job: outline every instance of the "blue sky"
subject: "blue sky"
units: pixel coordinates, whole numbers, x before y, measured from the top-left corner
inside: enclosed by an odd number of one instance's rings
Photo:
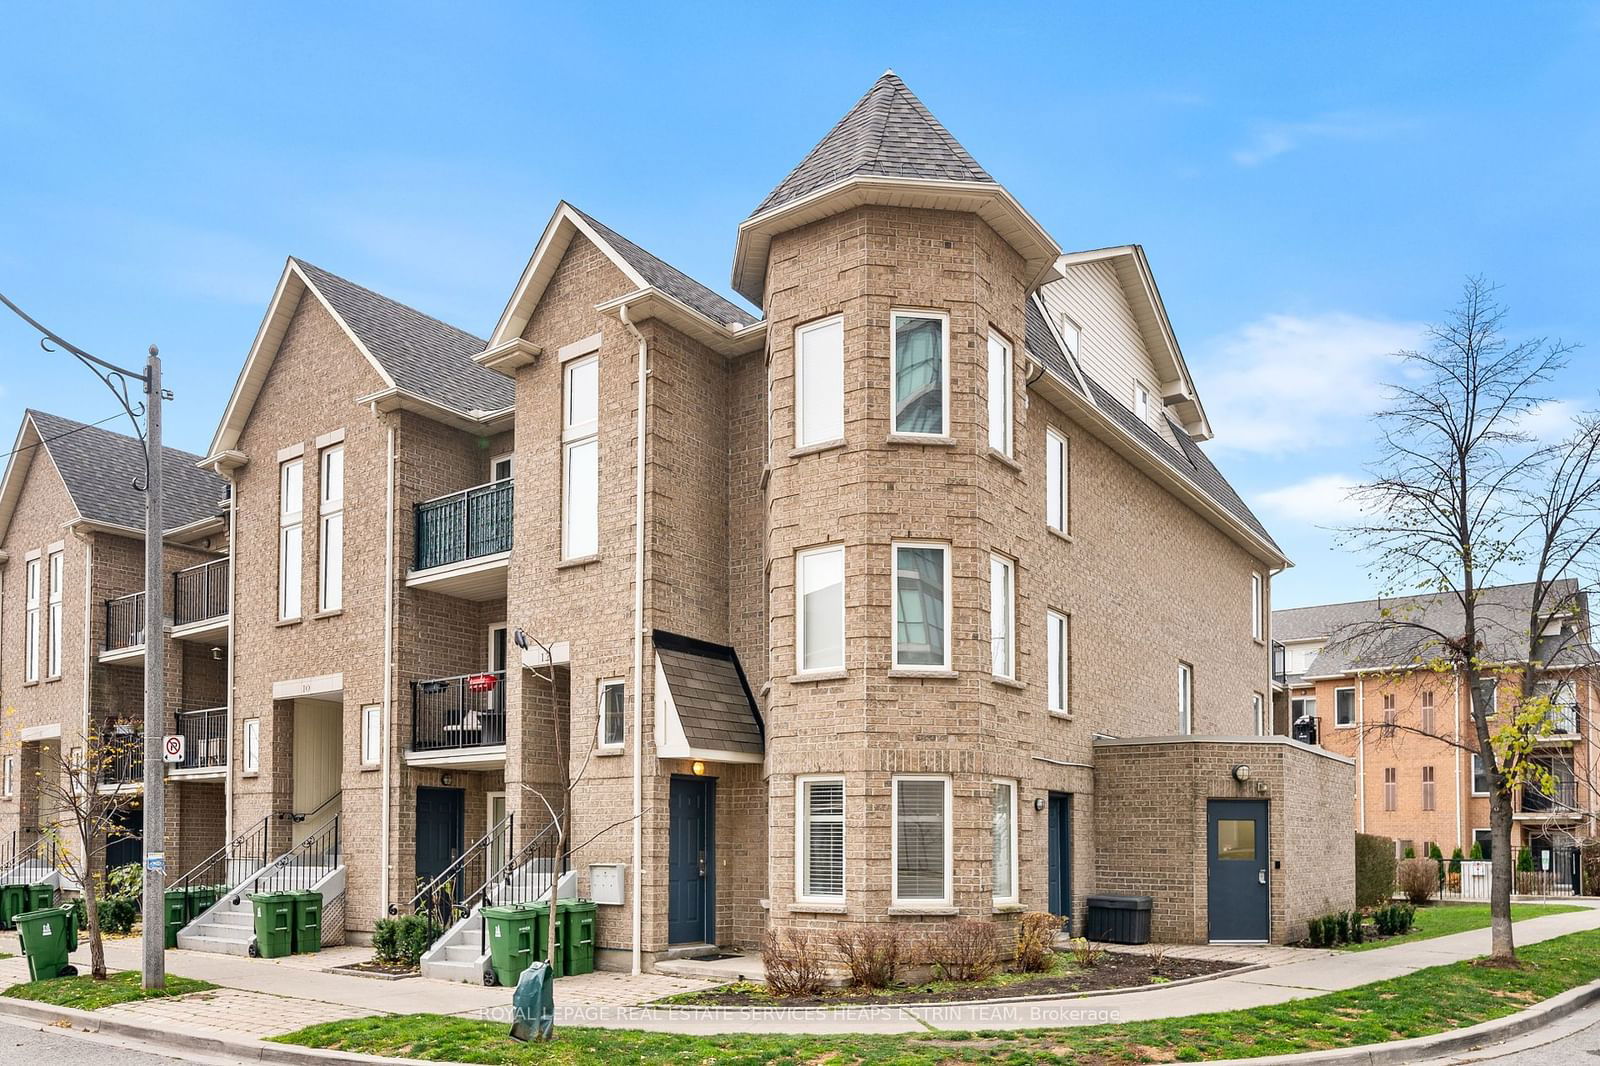
[[[726,6],[295,4],[30,5],[9,11],[0,77],[0,288],[70,339],[104,356],[136,362],[149,342],[160,343],[177,402],[169,408],[168,443],[204,451],[286,255],[294,254],[482,335],[490,329],[556,200],[565,197],[689,273],[726,292],[735,225],[888,66],[1068,249],[1144,243],[1218,437],[1208,448],[1299,565],[1275,585],[1280,607],[1369,593],[1364,563],[1336,549],[1324,527],[1342,517],[1340,485],[1360,475],[1387,357],[1453,301],[1463,275],[1480,272],[1503,284],[1514,331],[1587,343],[1551,397],[1590,407],[1600,378],[1600,108],[1600,4],[1351,4],[730,5]],[[40,352],[24,326],[0,320],[0,425],[14,426],[28,404],[93,422],[114,414],[114,402],[80,369]]]

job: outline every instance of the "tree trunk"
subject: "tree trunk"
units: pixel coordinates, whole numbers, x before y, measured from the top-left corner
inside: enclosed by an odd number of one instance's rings
[[[103,943],[100,931],[98,909],[99,900],[95,882],[95,876],[92,870],[86,869],[82,882],[86,919],[86,935],[89,942],[91,961],[91,974],[95,980],[104,980],[108,976],[106,967]]]
[[[1515,858],[1511,844],[1511,833],[1513,820],[1512,799],[1509,791],[1502,787],[1494,787],[1490,799],[1491,862],[1491,883],[1490,902],[1492,939],[1491,958],[1500,961],[1512,961],[1516,957],[1511,916],[1511,899],[1515,874]]]

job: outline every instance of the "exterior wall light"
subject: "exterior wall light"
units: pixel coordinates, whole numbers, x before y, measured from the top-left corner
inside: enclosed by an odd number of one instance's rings
[[[692,764],[691,768],[692,772],[695,776],[704,776],[706,767],[704,762],[696,759]]]
[[[1232,775],[1235,780],[1241,783],[1247,782],[1250,778],[1250,767],[1246,764],[1237,764],[1232,769]]]
[[[1036,812],[1040,812],[1044,810],[1045,806],[1045,801],[1043,797],[1036,797],[1034,801],[1034,808]]]

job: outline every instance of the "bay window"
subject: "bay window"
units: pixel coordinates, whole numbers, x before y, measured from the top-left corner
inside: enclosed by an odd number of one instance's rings
[[[1015,679],[1015,631],[1014,612],[1015,590],[1015,565],[1011,560],[999,555],[991,555],[990,574],[991,671],[994,676],[1009,679]]]
[[[896,311],[891,315],[893,336],[893,409],[892,432],[905,435],[944,436],[948,434],[949,361],[948,356],[948,317],[941,313]]]
[[[797,634],[797,670],[802,673],[817,671],[835,671],[844,669],[844,549],[841,545],[802,551],[796,556]]]
[[[797,782],[797,793],[799,838],[797,842],[797,896],[801,901],[836,902],[844,898],[845,833],[844,812],[844,782],[842,778],[800,778]]]
[[[892,903],[931,906],[949,905],[951,899],[950,781],[947,777],[907,776],[892,779]]]
[[[993,901],[998,904],[1014,903],[1018,900],[1016,798],[1016,783],[1011,781],[995,781],[993,786],[992,807],[993,847],[992,855],[993,869]]]
[[[950,629],[950,605],[948,593],[950,570],[948,549],[945,545],[896,543],[894,547],[894,667],[902,669],[949,669],[950,661],[947,637]]]
[[[988,442],[990,448],[1008,457],[1012,455],[1013,424],[1012,411],[1012,347],[1002,338],[991,330],[988,339]]]
[[[840,440],[844,437],[843,322],[841,317],[836,317],[797,328],[795,332],[796,430],[795,445],[802,447]]]

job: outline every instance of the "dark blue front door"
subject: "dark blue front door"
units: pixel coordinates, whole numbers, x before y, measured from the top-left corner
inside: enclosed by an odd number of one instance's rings
[[[1268,806],[1265,801],[1209,800],[1208,805],[1208,890],[1209,940],[1225,942],[1266,942],[1270,932],[1270,899],[1268,848]]]
[[[673,777],[670,783],[668,938],[671,944],[712,943],[714,935],[713,812],[714,780],[694,777]]]
[[[1071,796],[1063,793],[1050,793],[1048,799],[1048,906],[1050,913],[1068,918],[1067,930],[1070,935],[1071,897]]]
[[[416,821],[416,876],[423,881],[430,881],[445,871],[460,856],[464,843],[464,790],[451,788],[419,787],[417,791]]]

